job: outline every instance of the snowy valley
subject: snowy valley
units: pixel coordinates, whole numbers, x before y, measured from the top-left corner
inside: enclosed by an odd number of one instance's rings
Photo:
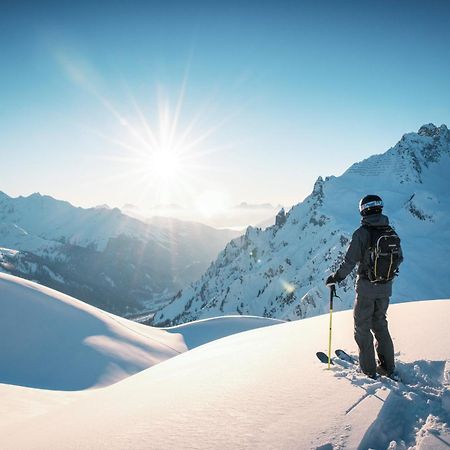
[[[150,224],[125,215],[120,210],[103,207],[86,209],[73,206],[69,203],[36,193],[27,197],[12,198],[0,191],[0,270],[9,273],[39,282],[120,315],[124,315],[143,310],[155,310],[189,282],[197,279],[227,242],[240,233],[229,230],[219,230],[197,223],[165,218],[154,218]]]

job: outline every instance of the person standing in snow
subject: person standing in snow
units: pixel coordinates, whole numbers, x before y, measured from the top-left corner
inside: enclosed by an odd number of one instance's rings
[[[354,336],[359,349],[359,362],[361,371],[372,378],[376,378],[377,373],[391,377],[395,376],[394,347],[388,328],[386,315],[392,290],[392,278],[403,258],[399,238],[389,225],[389,218],[382,214],[383,204],[382,199],[376,195],[367,195],[358,203],[361,216],[361,226],[354,232],[350,243],[343,261],[335,273],[329,276],[326,281],[326,286],[331,286],[344,280],[357,264],[356,296],[354,308]],[[392,243],[396,244],[394,261],[390,255],[390,263],[388,268],[392,273],[380,281],[374,277],[373,266],[373,249],[386,235],[395,236],[397,241],[389,241],[388,246],[395,247]],[[378,360],[378,367],[376,361],[372,335],[375,335]],[[378,266],[375,262],[375,273]],[[381,268],[382,263],[380,259],[379,263]]]

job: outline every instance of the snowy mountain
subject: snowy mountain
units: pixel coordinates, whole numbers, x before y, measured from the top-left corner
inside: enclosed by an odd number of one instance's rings
[[[158,302],[164,302],[185,285],[200,276],[226,243],[239,233],[229,230],[218,230],[197,223],[174,220],[164,220],[145,223],[121,213],[117,208],[111,209],[105,207],[85,209],[74,207],[69,203],[36,193],[27,197],[12,198],[0,191],[0,270],[33,280],[80,298],[108,310],[119,314],[146,309],[155,309]]]
[[[318,178],[310,195],[287,213],[286,222],[281,226],[274,226],[263,229],[249,227],[244,235],[229,242],[225,248],[198,281],[193,283],[156,314],[154,324],[173,324],[226,314],[248,314],[285,319],[306,318],[326,312],[328,308],[328,293],[323,281],[342,259],[353,231],[359,226],[358,201],[368,193],[381,195],[385,204],[385,212],[401,238],[405,256],[400,275],[394,285],[393,302],[412,299],[445,298],[450,295],[450,273],[445,263],[450,251],[450,182],[450,133],[445,124],[439,127],[429,124],[421,127],[418,132],[405,134],[396,145],[383,154],[374,156],[353,165],[340,177]],[[351,308],[354,297],[353,285],[355,277],[354,271],[339,287],[339,298],[334,307],[340,310]]]
[[[396,350],[396,363],[403,382],[397,383],[385,378],[376,381],[359,374],[354,366],[335,359],[331,370],[317,360],[314,352],[327,346],[328,316],[277,324],[268,319],[237,316],[191,323],[167,331],[146,327],[101,311],[54,291],[14,277],[0,274],[0,289],[8,294],[1,297],[0,338],[0,449],[21,449],[178,449],[316,449],[439,450],[447,447],[450,440],[450,349],[448,339],[449,300],[404,303],[390,306],[389,321]],[[356,355],[351,311],[334,314],[333,345]],[[89,383],[78,383],[78,376]]]

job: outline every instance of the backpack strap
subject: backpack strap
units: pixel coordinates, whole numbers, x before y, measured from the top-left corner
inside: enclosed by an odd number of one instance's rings
[[[369,253],[369,260],[371,257],[370,255],[375,246],[374,237],[374,232],[377,231],[388,231],[392,230],[391,226],[389,225],[373,226],[366,224],[360,226],[369,232],[369,241],[368,246],[365,251]],[[370,268],[370,264],[362,274],[368,279],[370,279],[369,273],[371,269]],[[376,267],[374,268],[375,272],[376,272]]]
[[[367,248],[372,248],[374,243],[373,242],[373,231],[377,230],[381,231],[385,231],[389,232],[393,230],[391,226],[389,225],[372,226],[370,225],[365,224],[360,227],[366,229],[369,233],[370,238],[369,243],[369,247]]]

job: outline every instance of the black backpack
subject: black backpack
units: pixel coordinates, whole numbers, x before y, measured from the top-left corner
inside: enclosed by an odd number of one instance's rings
[[[400,238],[392,227],[388,226],[376,227],[364,227],[369,231],[370,235],[368,270],[367,277],[373,283],[385,283],[392,280],[397,274],[401,256],[401,251]]]

